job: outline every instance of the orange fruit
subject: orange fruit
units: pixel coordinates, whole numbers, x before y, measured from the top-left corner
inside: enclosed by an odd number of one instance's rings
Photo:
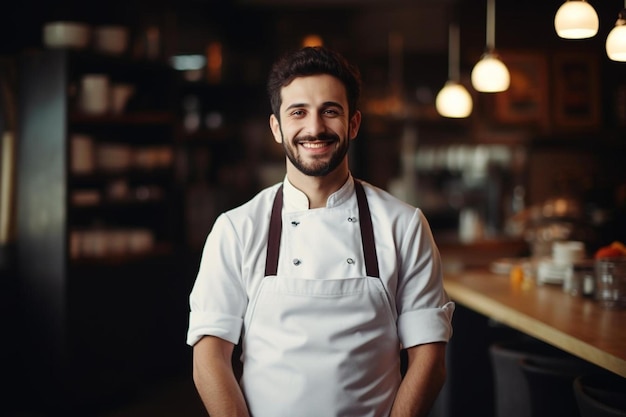
[[[510,271],[510,280],[512,284],[519,284],[523,282],[524,280],[524,273],[523,268],[519,265],[514,265]]]
[[[611,246],[606,246],[597,250],[595,254],[595,259],[606,258],[612,258],[624,256],[625,253],[621,250],[617,248],[615,248]]]
[[[618,241],[614,241],[610,246],[612,248],[620,250],[622,253],[622,254],[626,255],[626,246],[622,243]]]

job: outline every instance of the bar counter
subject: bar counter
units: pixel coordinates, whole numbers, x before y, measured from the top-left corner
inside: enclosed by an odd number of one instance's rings
[[[487,268],[478,267],[445,273],[444,283],[446,290],[453,301],[503,324],[520,331],[622,376],[626,378],[626,310],[604,309],[591,299],[572,296],[563,292],[561,286],[513,283],[507,275],[498,275],[490,272]]]

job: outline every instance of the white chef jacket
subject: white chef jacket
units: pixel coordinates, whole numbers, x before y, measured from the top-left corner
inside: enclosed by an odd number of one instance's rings
[[[420,210],[394,197],[385,191],[363,182],[373,224],[381,280],[390,297],[396,317],[398,336],[403,347],[435,342],[448,341],[452,334],[451,322],[454,306],[443,289],[440,257],[427,221]],[[219,216],[206,241],[198,274],[190,296],[190,312],[187,344],[193,345],[205,335],[216,336],[236,344],[240,339],[248,301],[253,299],[264,276],[270,213],[279,183],[262,191],[248,202]],[[358,213],[353,179],[350,175],[343,187],[330,196],[324,208],[309,209],[308,198],[285,178],[284,185],[283,226],[278,271],[285,275],[306,278],[322,277],[339,279],[366,275],[360,234],[353,231],[354,222],[347,221],[321,228],[318,221],[314,229],[307,230],[307,217],[316,216],[324,210],[331,210],[348,218]]]

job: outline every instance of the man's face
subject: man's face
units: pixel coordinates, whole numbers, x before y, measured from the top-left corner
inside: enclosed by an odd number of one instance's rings
[[[349,142],[356,137],[360,123],[360,112],[348,119],[348,105],[345,88],[339,80],[329,75],[315,75],[295,79],[281,91],[282,101],[280,112],[280,121],[273,115],[269,121],[276,141],[283,144],[289,162],[302,173],[309,176],[325,176],[341,165],[348,165],[346,156],[349,146]]]

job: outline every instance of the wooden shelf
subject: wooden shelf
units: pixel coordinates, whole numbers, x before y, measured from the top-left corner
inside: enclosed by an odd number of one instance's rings
[[[69,122],[73,124],[115,125],[166,125],[173,124],[176,119],[174,112],[164,111],[148,111],[144,112],[135,112],[116,115],[111,114],[101,115],[91,115],[75,112],[70,114]]]
[[[19,179],[17,209],[22,215],[18,220],[18,264],[21,284],[29,289],[22,301],[26,310],[31,312],[20,325],[31,330],[25,344],[25,357],[30,358],[20,371],[26,380],[39,382],[28,387],[29,395],[46,408],[59,409],[84,401],[97,401],[105,393],[91,392],[93,398],[81,398],[71,393],[107,377],[112,364],[120,364],[118,380],[135,380],[154,377],[153,360],[145,352],[164,355],[162,343],[154,350],[148,338],[140,335],[141,325],[159,314],[163,306],[181,297],[173,292],[179,284],[173,258],[184,237],[179,224],[182,211],[181,200],[173,197],[177,192],[174,163],[176,112],[172,110],[173,70],[156,63],[136,63],[129,59],[99,56],[62,50],[44,50],[26,53],[20,61],[20,156],[17,170]],[[126,113],[92,116],[75,111],[75,91],[84,75],[95,72],[108,75],[111,83],[131,83],[137,88]],[[120,159],[113,150],[108,171],[99,170],[87,175],[74,174],[76,154],[73,141],[78,134],[89,136],[93,148],[81,155],[94,159],[93,169],[100,168],[107,155],[99,146],[124,146],[130,149]],[[138,199],[111,201],[104,196],[149,197],[146,201]],[[148,298],[144,291],[157,280]],[[89,205],[79,206],[73,204],[81,191],[78,200]],[[94,357],[106,360],[92,366]],[[135,193],[146,186],[147,194]],[[162,148],[173,154],[160,154]],[[82,414],[68,411],[67,415]]]
[[[71,263],[72,267],[93,267],[101,265],[114,266],[122,266],[134,263],[149,262],[152,260],[170,256],[172,256],[174,252],[172,245],[166,242],[158,242],[152,249],[144,252],[121,254],[108,254],[105,256],[100,257],[94,256],[85,256],[73,259]]]

